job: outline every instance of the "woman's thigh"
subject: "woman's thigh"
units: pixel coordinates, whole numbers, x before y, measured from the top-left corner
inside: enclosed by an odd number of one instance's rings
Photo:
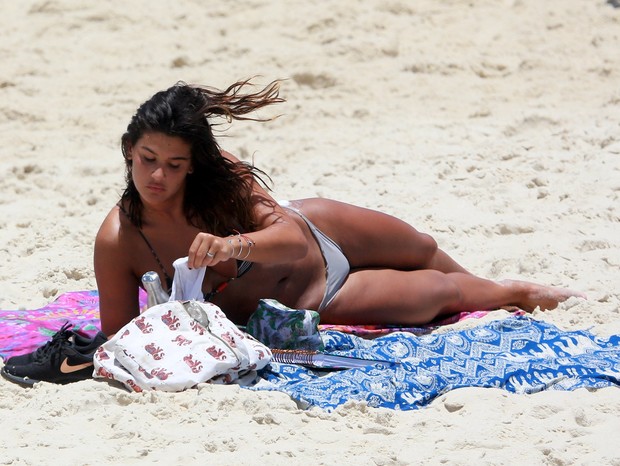
[[[293,204],[322,231],[339,245],[345,254],[352,268],[382,267],[409,270],[424,267],[436,252],[437,244],[431,236],[419,232],[413,227],[400,219],[384,213],[328,199],[303,199]]]
[[[416,325],[427,323],[436,318],[445,309],[455,306],[460,298],[459,289],[447,275],[433,270],[403,271],[387,269],[363,269],[352,272],[334,299],[326,309],[321,312],[321,322],[337,324],[393,324]]]

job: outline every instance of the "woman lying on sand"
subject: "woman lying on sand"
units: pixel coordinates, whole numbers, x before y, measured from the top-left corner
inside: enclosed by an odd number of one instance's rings
[[[525,310],[551,309],[571,296],[583,296],[577,292],[520,281],[495,282],[474,276],[438,248],[434,238],[389,215],[327,199],[303,199],[280,205],[266,191],[261,171],[220,148],[213,135],[211,118],[243,119],[254,110],[279,102],[277,81],[258,92],[243,93],[250,83],[242,80],[223,91],[180,83],[155,95],[139,107],[122,138],[122,150],[126,164],[126,188],[120,200],[103,221],[95,242],[95,271],[100,298],[100,313],[103,333],[112,335],[139,313],[138,290],[143,273],[154,270],[170,288],[174,259],[187,256],[191,268],[207,267],[203,287],[205,298],[219,306],[235,323],[244,324],[261,298],[273,298],[292,308],[318,310],[322,323],[419,325],[450,313],[515,306]]]

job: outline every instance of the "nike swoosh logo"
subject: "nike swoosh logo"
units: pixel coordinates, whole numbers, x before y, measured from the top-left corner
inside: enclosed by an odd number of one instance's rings
[[[75,365],[70,365],[68,362],[68,358],[65,358],[61,364],[60,368],[60,372],[66,374],[78,371],[94,365],[93,362],[89,362]]]

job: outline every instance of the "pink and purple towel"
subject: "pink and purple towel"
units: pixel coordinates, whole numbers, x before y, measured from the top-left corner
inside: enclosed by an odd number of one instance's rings
[[[0,356],[5,360],[12,356],[31,352],[45,343],[68,321],[74,325],[74,330],[82,334],[93,336],[100,330],[99,309],[99,299],[97,291],[75,291],[60,295],[57,299],[41,308],[37,309],[15,310],[0,310]],[[141,305],[144,305],[146,301],[144,293],[141,293]]]

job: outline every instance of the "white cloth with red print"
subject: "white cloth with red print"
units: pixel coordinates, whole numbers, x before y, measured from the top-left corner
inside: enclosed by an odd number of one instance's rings
[[[188,301],[172,301],[151,307],[139,316],[133,319],[97,350],[94,357],[94,377],[116,380],[137,393],[145,390],[180,391],[208,381],[222,383],[235,382],[245,384],[253,382],[256,378],[256,371],[266,366],[271,360],[270,349],[236,327],[215,304],[192,300]]]

